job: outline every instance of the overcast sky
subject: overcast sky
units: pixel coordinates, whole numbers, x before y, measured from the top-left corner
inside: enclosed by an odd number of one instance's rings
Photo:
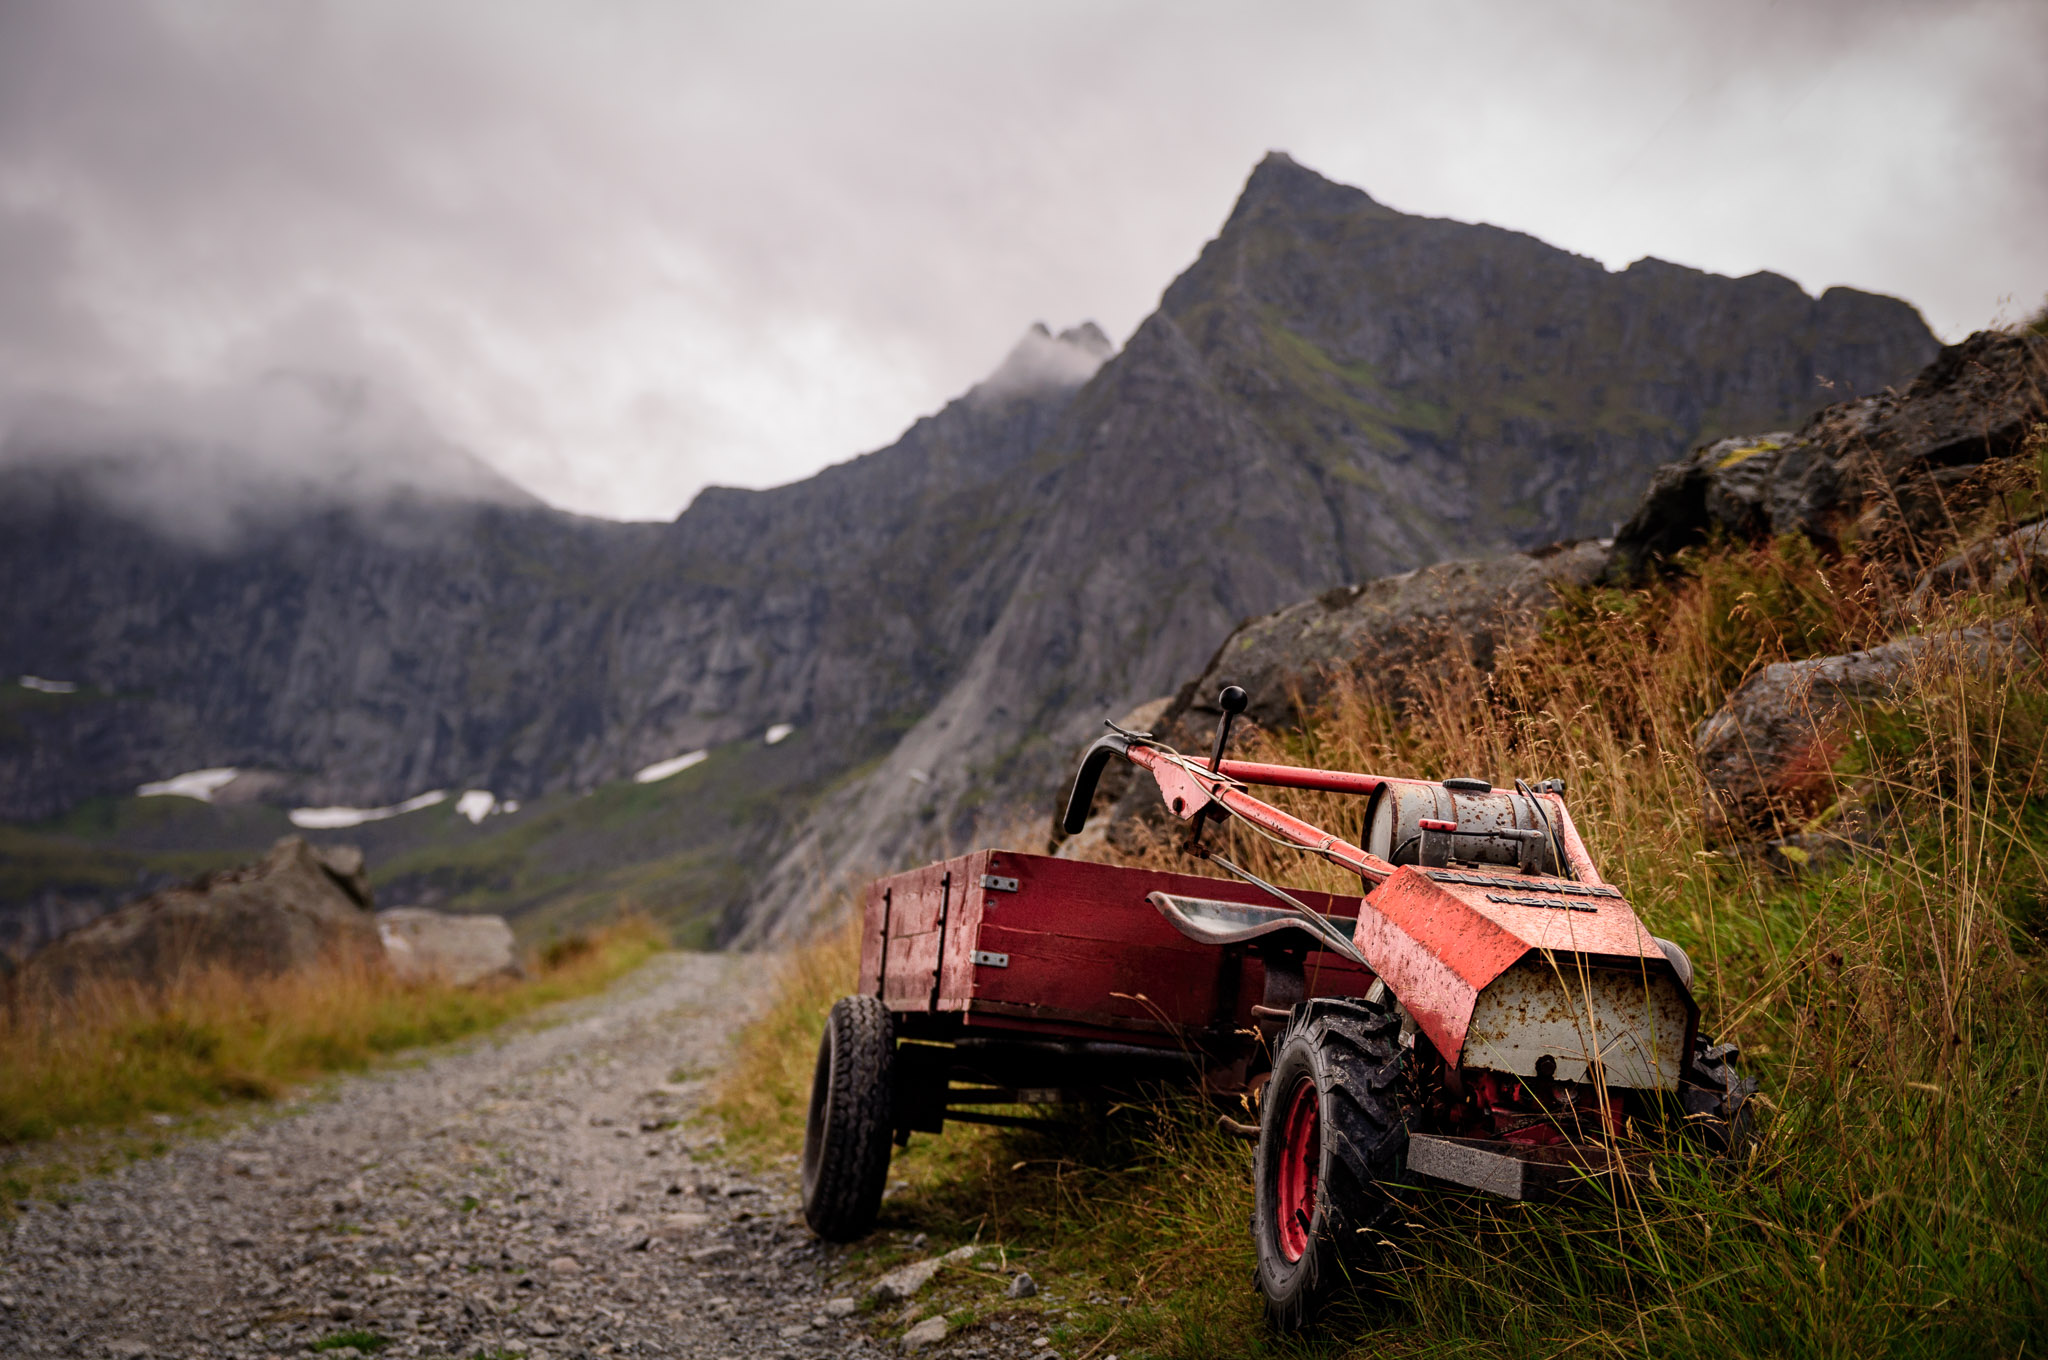
[[[209,390],[281,367],[368,376],[448,437],[551,503],[595,514],[668,518],[705,484],[772,486],[881,444],[992,369],[1031,322],[1098,321],[1120,344],[1221,223],[1252,164],[1274,147],[1401,210],[1516,227],[1620,269],[1645,254],[1734,275],[1770,268],[1814,291],[1843,283],[1910,299],[1945,339],[2033,312],[2048,293],[2048,3],[1384,4],[705,4],[324,3],[158,4],[0,1],[0,420],[52,391],[147,411],[158,393]]]

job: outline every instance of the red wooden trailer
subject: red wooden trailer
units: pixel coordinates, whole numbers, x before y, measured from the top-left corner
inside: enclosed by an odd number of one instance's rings
[[[943,1121],[1019,1123],[1019,1117],[985,1112],[990,1105],[1071,1103],[1097,1090],[1153,1078],[1203,1078],[1219,1093],[1245,1090],[1256,1028],[1275,1024],[1272,1002],[1365,994],[1375,976],[1355,961],[1290,934],[1277,948],[1251,941],[1221,945],[1190,938],[1151,899],[1232,903],[1264,918],[1272,908],[1251,885],[1006,851],[983,850],[874,882],[866,894],[859,993],[878,998],[891,1015],[897,1040],[895,1132],[939,1131]],[[1348,934],[1355,925],[1360,899],[1303,890],[1296,895]],[[1291,974],[1272,996],[1268,964]]]

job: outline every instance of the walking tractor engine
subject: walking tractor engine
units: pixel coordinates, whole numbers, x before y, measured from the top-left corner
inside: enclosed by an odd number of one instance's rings
[[[1340,1284],[1382,1265],[1412,1195],[1450,1186],[1521,1200],[1626,1177],[1669,1130],[1719,1154],[1742,1142],[1753,1081],[1736,1076],[1734,1049],[1701,1035],[1690,961],[1675,944],[1653,937],[1592,863],[1555,780],[1498,789],[1479,779],[1419,780],[1223,759],[1231,726],[1247,699],[1234,685],[1219,696],[1223,716],[1206,761],[1115,726],[1085,753],[1064,817],[1069,835],[1084,828],[1102,769],[1121,758],[1150,774],[1168,810],[1189,825],[1185,850],[1231,877],[1181,875],[988,849],[879,881],[866,894],[859,991],[834,1005],[819,1050],[801,1165],[806,1217],[832,1241],[864,1236],[877,1217],[892,1145],[951,1121],[1031,1126],[1053,1122],[1015,1109],[1089,1100],[1165,1078],[1190,1082],[1226,1108],[1218,1127],[1253,1142],[1257,1281],[1275,1326],[1301,1328]],[[1356,896],[1287,888],[1267,881],[1203,843],[1208,825],[1232,820],[1359,879]],[[1256,786],[1314,790],[1362,798],[1357,845],[1253,796]]]

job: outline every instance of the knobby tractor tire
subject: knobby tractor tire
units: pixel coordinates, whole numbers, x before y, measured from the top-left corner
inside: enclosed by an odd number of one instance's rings
[[[874,1225],[885,1188],[893,1131],[894,1038],[892,1016],[877,996],[852,996],[838,1000],[829,1012],[816,1061],[801,1162],[801,1187],[805,1219],[818,1235],[832,1242],[850,1242],[867,1234]]]
[[[1385,1188],[1400,1179],[1409,1135],[1400,1096],[1407,1052],[1399,1043],[1400,1018],[1392,1002],[1317,999],[1295,1007],[1278,1044],[1274,1067],[1263,1097],[1260,1136],[1254,1161],[1256,1277],[1271,1325],[1288,1332],[1308,1326],[1336,1289],[1381,1263],[1385,1231],[1398,1219],[1398,1207]]]
[[[1733,1043],[1715,1044],[1703,1034],[1697,1036],[1678,1091],[1688,1133],[1714,1152],[1738,1157],[1746,1153],[1755,1131],[1750,1099],[1759,1086],[1756,1077],[1741,1077],[1735,1063],[1740,1051]]]

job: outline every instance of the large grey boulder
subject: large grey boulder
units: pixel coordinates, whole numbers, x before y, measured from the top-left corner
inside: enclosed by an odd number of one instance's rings
[[[1487,668],[1501,644],[1533,631],[1562,589],[1587,588],[1601,576],[1609,560],[1608,544],[1588,540],[1533,553],[1445,563],[1332,590],[1244,623],[1228,637],[1203,670],[1143,726],[1182,751],[1207,752],[1219,717],[1216,698],[1226,685],[1241,685],[1251,698],[1246,717],[1267,730],[1290,730],[1328,694],[1338,674],[1358,664],[1370,664],[1386,698],[1398,703],[1408,698],[1433,664],[1448,656],[1467,656]],[[1112,762],[1098,788],[1096,807],[1115,810],[1069,843],[1060,842],[1057,821],[1065,802],[1055,811],[1055,842],[1064,856],[1085,857],[1105,840],[1119,846],[1136,823],[1158,821],[1157,798],[1149,781],[1135,780],[1123,762]]]
[[[495,977],[520,977],[513,932],[502,916],[483,914],[449,914],[421,908],[400,908],[377,913],[376,923],[390,966],[399,978],[410,981],[434,981],[464,987]]]
[[[2010,628],[1990,627],[1900,638],[1866,651],[1771,664],[1750,676],[1694,734],[1696,757],[1704,782],[1703,817],[1709,841],[1736,844],[1783,840],[1801,835],[1816,817],[1857,792],[1841,786],[1834,771],[1855,735],[1854,716],[1863,705],[1900,700],[1934,676],[1982,670],[2017,644]]]
[[[1775,432],[1713,442],[1658,470],[1641,503],[1615,537],[1615,573],[1637,579],[1654,564],[1719,533],[1737,541],[1754,541],[1796,531],[1830,548],[1846,541],[1942,540],[1974,502],[1970,484],[1986,463],[2016,455],[2037,424],[2048,418],[2048,338],[2034,333],[1980,332],[1944,350],[1904,388],[1825,407],[1795,433]]]
[[[1909,612],[1916,617],[1924,615],[1942,597],[1969,590],[1997,596],[2028,588],[2037,592],[2048,589],[2048,520],[2038,520],[2011,532],[1976,544],[1926,570],[1917,581],[1908,603]]]
[[[1248,716],[1266,726],[1289,726],[1327,693],[1336,671],[1365,660],[1386,680],[1388,698],[1405,698],[1419,669],[1452,649],[1463,651],[1485,669],[1502,641],[1528,630],[1557,599],[1558,589],[1589,586],[1602,574],[1611,554],[1606,542],[1584,541],[1529,553],[1443,563],[1332,590],[1241,625],[1220,647],[1201,674],[1183,689],[1160,721],[1190,739],[1211,729],[1220,713],[1214,702],[1223,685],[1240,684],[1252,698]]]
[[[215,873],[142,899],[64,935],[30,958],[22,973],[22,984],[68,992],[90,979],[164,985],[202,969],[220,967],[247,976],[275,975],[333,959],[381,969],[384,955],[370,907],[372,899],[360,852],[351,847],[317,848],[296,836],[280,839],[262,861]]]

